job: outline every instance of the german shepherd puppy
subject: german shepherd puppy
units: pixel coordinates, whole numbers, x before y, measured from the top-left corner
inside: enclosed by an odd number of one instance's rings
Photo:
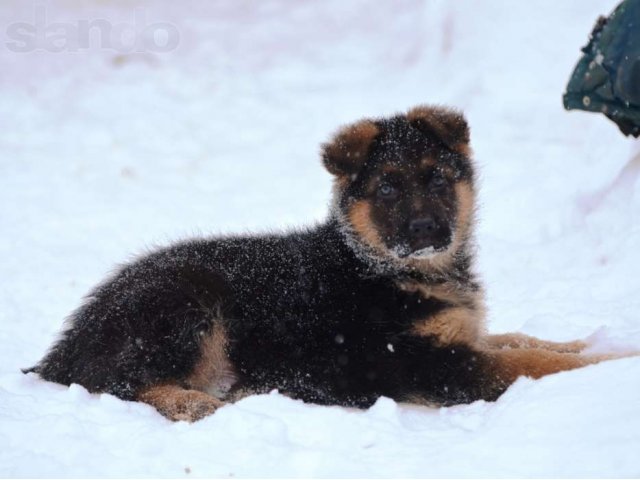
[[[334,177],[333,205],[325,224],[282,235],[234,236],[189,240],[149,254],[125,266],[92,291],[68,320],[66,329],[47,354],[33,369],[44,379],[64,384],[78,383],[90,390],[148,403],[170,419],[194,421],[212,413],[225,402],[274,389],[298,399],[321,404],[368,407],[380,396],[413,403],[447,405],[497,399],[518,376],[539,377],[610,358],[580,355],[584,342],[553,343],[518,334],[490,336],[485,333],[483,290],[472,270],[475,191],[468,126],[461,113],[443,107],[419,106],[403,114],[381,119],[365,119],[342,128],[322,149],[323,164]]]

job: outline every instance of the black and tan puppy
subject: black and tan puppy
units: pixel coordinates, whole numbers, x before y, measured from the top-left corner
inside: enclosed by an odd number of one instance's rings
[[[602,360],[577,354],[585,346],[580,342],[558,344],[520,335],[487,336],[485,332],[482,288],[472,272],[472,247],[475,194],[468,125],[461,114],[446,108],[423,106],[390,118],[361,121],[343,128],[322,149],[323,164],[335,178],[333,207],[326,223],[308,229],[280,235],[195,239],[160,250],[125,266],[90,293],[83,305],[72,314],[60,339],[33,370],[45,379],[65,384],[79,383],[92,392],[107,392],[124,399],[147,402],[171,419],[195,420],[213,412],[221,404],[251,393],[275,390],[309,402],[366,407],[383,395],[399,401],[448,405],[497,398],[519,375],[538,377]]]

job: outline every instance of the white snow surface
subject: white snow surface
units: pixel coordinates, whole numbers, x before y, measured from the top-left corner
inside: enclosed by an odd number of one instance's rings
[[[640,477],[640,357],[616,360],[538,380],[520,379],[497,401],[437,409],[405,405],[383,398],[367,411],[310,405],[274,393],[249,397],[195,424],[169,422],[148,406],[49,383],[18,371],[35,363],[52,343],[66,315],[79,304],[83,295],[119,263],[152,247],[195,235],[282,230],[323,220],[330,204],[330,178],[318,161],[319,146],[339,125],[362,117],[389,115],[421,103],[441,103],[463,109],[469,120],[480,179],[477,269],[486,282],[490,332],[518,331],[557,341],[590,337],[593,352],[640,349],[640,156],[639,142],[624,138],[604,116],[562,110],[561,95],[597,15],[609,13],[618,1],[577,0],[521,2],[459,0],[455,1],[195,2],[73,1],[45,2],[47,23],[97,19],[132,23],[137,7],[149,22],[172,22],[181,34],[178,49],[165,53],[123,53],[96,45],[77,52],[14,53],[7,48],[7,29],[13,22],[34,22],[35,2],[11,0],[0,4],[0,476],[315,477]]]

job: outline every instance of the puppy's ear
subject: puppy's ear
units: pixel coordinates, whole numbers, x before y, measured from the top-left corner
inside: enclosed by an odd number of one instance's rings
[[[334,136],[331,141],[322,145],[322,158],[324,166],[331,174],[339,176],[357,173],[365,162],[370,146],[376,136],[380,132],[378,127],[372,120],[362,120],[358,122],[341,128]]]
[[[435,135],[448,147],[453,150],[467,155],[469,151],[468,147],[470,139],[468,123],[462,113],[456,110],[444,107],[430,106],[418,106],[407,112],[407,119],[411,125],[424,133],[428,135]]]

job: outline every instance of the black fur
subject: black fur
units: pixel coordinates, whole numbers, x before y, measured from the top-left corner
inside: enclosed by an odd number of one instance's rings
[[[477,358],[467,345],[438,349],[427,339],[406,333],[412,322],[446,307],[439,301],[425,301],[417,294],[402,291],[395,286],[397,275],[380,275],[356,256],[344,241],[335,220],[314,229],[289,235],[192,241],[153,254],[125,268],[90,295],[83,306],[71,316],[69,329],[35,370],[45,379],[63,384],[78,383],[95,392],[108,392],[125,399],[134,399],[140,388],[168,381],[179,381],[190,373],[199,357],[199,334],[210,329],[214,321],[224,321],[230,339],[229,356],[241,377],[237,387],[263,392],[276,388],[293,396],[316,403],[366,406],[382,395],[401,400],[417,396],[442,404],[473,401],[483,395],[474,378]]]

